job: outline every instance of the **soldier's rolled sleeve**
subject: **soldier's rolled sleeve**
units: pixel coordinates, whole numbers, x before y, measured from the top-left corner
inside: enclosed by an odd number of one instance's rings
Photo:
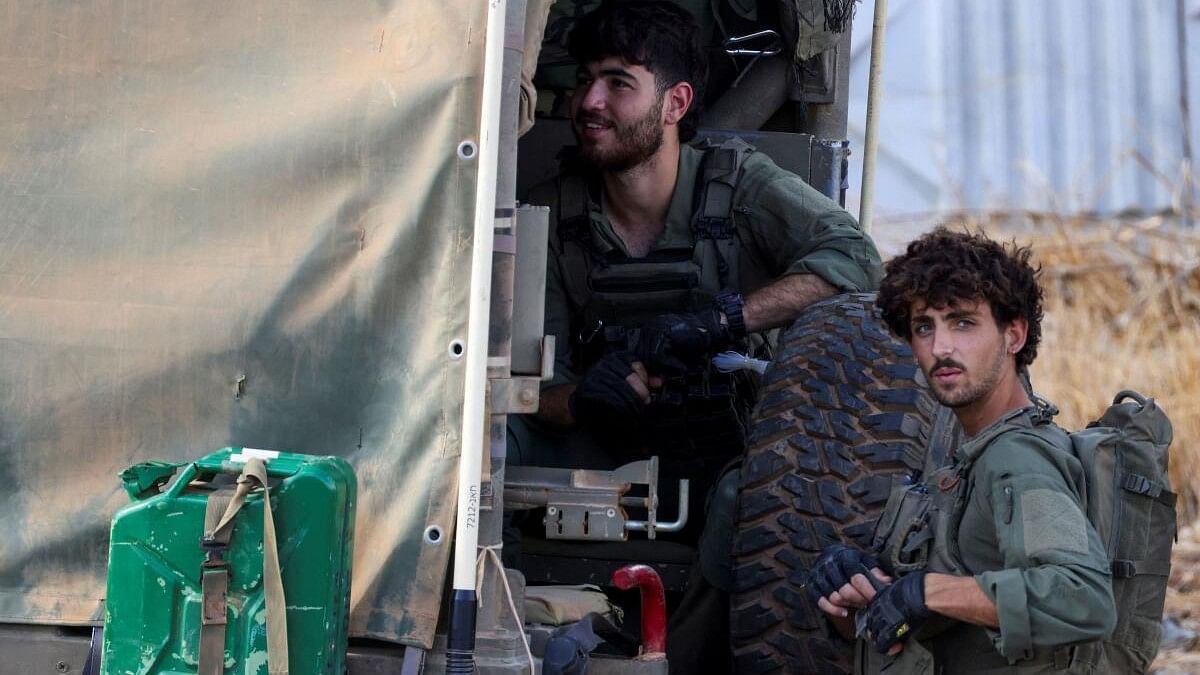
[[[1003,569],[980,573],[975,578],[981,589],[996,605],[1000,625],[993,637],[996,648],[1011,661],[1029,657],[1034,647],[1057,646],[1105,638],[1114,628],[1115,612],[1108,561],[1098,535],[1088,521],[1083,508],[1085,501],[1083,469],[1074,457],[1033,434],[1009,434],[979,460],[985,475],[976,477],[976,489],[987,487],[1001,554],[1004,560]]]
[[[743,201],[741,206],[751,242],[765,252],[775,264],[774,276],[793,274],[815,274],[842,292],[872,291],[878,287],[882,272],[880,256],[871,238],[863,232],[853,217],[835,202],[791,174],[781,173],[762,185],[753,196]]]

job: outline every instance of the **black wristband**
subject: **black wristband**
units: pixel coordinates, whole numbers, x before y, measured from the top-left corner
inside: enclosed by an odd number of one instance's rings
[[[725,292],[718,295],[715,299],[715,304],[717,308],[726,318],[730,335],[733,339],[738,340],[746,337],[747,333],[743,313],[744,300],[741,294],[734,292]]]

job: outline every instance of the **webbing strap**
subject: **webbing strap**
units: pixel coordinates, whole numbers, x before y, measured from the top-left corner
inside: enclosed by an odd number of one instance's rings
[[[926,543],[934,538],[934,534],[931,528],[928,527],[911,534],[904,539],[901,552],[908,560],[915,553],[921,549]]]
[[[266,610],[268,675],[289,675],[285,600],[279,563],[276,536],[269,496],[266,467],[261,459],[249,458],[237,480],[237,488],[221,510],[221,501],[225,499],[219,491],[210,496],[206,511],[204,545],[211,551],[222,551],[227,547],[235,518],[252,490],[261,486],[263,498],[263,580]],[[224,653],[226,597],[228,586],[228,566],[218,553],[215,557],[210,554],[202,575],[203,615],[198,675],[221,675],[224,671]],[[206,642],[206,630],[210,617],[212,622]]]
[[[1139,474],[1128,472],[1121,475],[1120,482],[1123,489],[1133,493],[1149,497],[1171,508],[1175,507],[1177,500],[1177,495],[1171,491],[1164,485]]]
[[[590,213],[587,177],[572,173],[564,175],[560,178],[558,200],[558,223],[570,222],[576,219],[587,219]]]
[[[961,427],[956,418],[952,409],[939,405],[935,411],[931,430],[929,436],[928,451],[923,469],[923,475],[931,475],[938,469],[945,465],[953,449],[961,443]]]
[[[559,263],[564,275],[564,286],[571,301],[579,306],[587,306],[590,296],[588,280],[595,258],[599,255],[592,239],[587,180],[580,175],[568,174],[561,179],[559,187],[558,221],[555,226],[563,249],[563,258]]]
[[[700,177],[698,192],[693,198],[694,211],[699,218],[717,224],[722,224],[729,220],[732,207],[739,164],[739,153],[736,148],[720,146],[706,150],[701,162]],[[713,233],[714,238],[722,238],[731,235],[732,231],[719,230]]]
[[[199,675],[221,675],[224,671],[224,652],[225,644],[228,581],[229,577],[227,569],[215,570],[204,569],[202,573],[202,608],[198,670]]]
[[[720,291],[736,288],[740,282],[738,267],[738,245],[735,238],[735,226],[732,215],[737,182],[744,153],[741,149],[750,147],[740,143],[728,143],[706,149],[702,159],[696,189],[693,198],[693,226],[697,239],[697,263],[701,262],[703,247],[711,246],[718,267],[717,283]]]
[[[202,593],[200,643],[198,652],[198,675],[221,675],[224,671],[224,650],[227,619],[228,563],[223,557],[233,528],[218,529],[218,524],[234,498],[234,491],[230,489],[220,489],[211,494],[206,503],[204,530],[205,534],[202,544],[206,551],[206,557],[201,569],[201,581]]]
[[[1114,578],[1125,579],[1140,575],[1161,576],[1169,576],[1170,570],[1170,560],[1122,560],[1112,560],[1111,568]]]

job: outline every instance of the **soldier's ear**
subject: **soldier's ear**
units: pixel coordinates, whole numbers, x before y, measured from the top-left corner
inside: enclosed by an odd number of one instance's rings
[[[1022,318],[1016,318],[1007,325],[1003,331],[1007,353],[1014,355],[1021,351],[1025,345],[1028,334],[1028,323],[1026,319]]]
[[[690,83],[683,81],[673,85],[666,90],[663,95],[663,122],[668,125],[677,125],[687,113],[694,101],[695,91]]]

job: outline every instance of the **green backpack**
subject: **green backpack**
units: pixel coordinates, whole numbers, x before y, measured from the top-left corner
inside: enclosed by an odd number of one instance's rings
[[[1168,449],[1172,439],[1172,424],[1154,401],[1132,391],[1121,391],[1102,416],[1083,430],[1070,434],[1075,453],[1087,472],[1087,516],[1103,542],[1112,567],[1114,597],[1118,621],[1110,638],[1087,648],[1075,658],[1094,665],[1095,672],[1146,673],[1158,650],[1162,635],[1161,625],[1170,565],[1171,548],[1176,538],[1176,494],[1170,490],[1168,471]]]

